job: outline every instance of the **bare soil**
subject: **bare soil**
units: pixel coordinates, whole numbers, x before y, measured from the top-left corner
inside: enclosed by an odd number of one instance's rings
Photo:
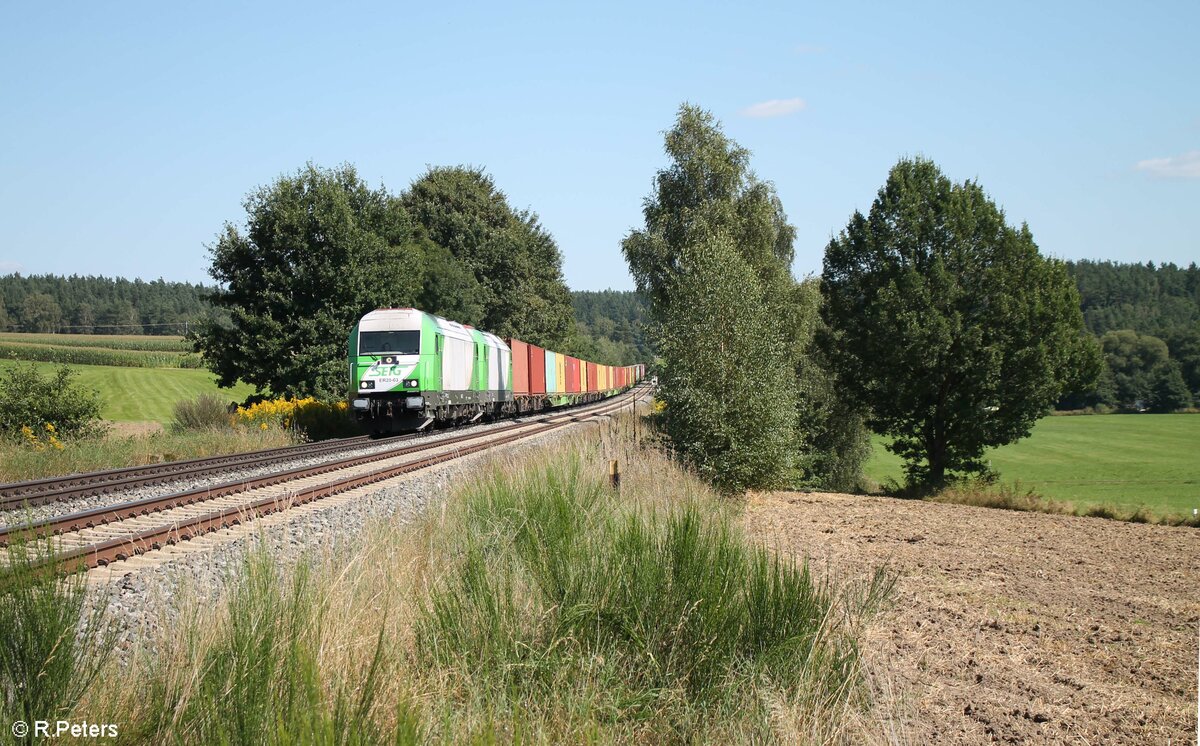
[[[164,431],[163,424],[152,421],[123,421],[121,422],[106,422],[109,437],[118,438],[124,438],[148,435]]]
[[[751,496],[744,518],[751,531],[779,551],[809,557],[815,566],[842,575],[862,575],[885,563],[899,574],[894,600],[870,628],[867,657],[878,681],[884,682],[886,704],[900,727],[900,739],[922,744],[1035,743],[1188,744],[1196,735],[1198,634],[1200,622],[1200,530],[865,496],[811,493],[770,493]]]

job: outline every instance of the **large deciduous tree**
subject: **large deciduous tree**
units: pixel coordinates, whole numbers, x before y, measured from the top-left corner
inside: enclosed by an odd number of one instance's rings
[[[816,311],[812,296],[790,275],[794,234],[771,184],[758,180],[749,170],[749,152],[725,136],[710,113],[685,104],[664,142],[671,163],[656,174],[654,191],[644,202],[645,227],[628,235],[621,246],[639,288],[650,300],[651,334],[661,359],[659,396],[665,403],[664,428],[676,450],[725,491],[774,486],[813,476],[800,471],[820,464],[808,455],[817,435],[830,420],[804,421],[800,414],[818,411],[807,397],[822,394],[801,386],[814,363],[806,353],[815,325]]]
[[[42,333],[55,332],[61,323],[63,314],[60,306],[50,294],[38,292],[26,295],[21,308],[21,319],[24,331]]]
[[[562,346],[574,328],[569,292],[562,277],[562,256],[553,238],[530,212],[514,210],[490,177],[480,169],[463,167],[434,167],[414,182],[402,198],[403,205],[435,244],[448,250],[452,259],[460,263],[472,279],[468,299],[478,318],[462,319],[501,336],[514,336],[542,346]]]
[[[890,449],[905,459],[910,484],[942,486],[953,472],[985,472],[984,450],[1023,438],[1065,390],[1084,390],[1100,371],[1100,358],[1094,342],[1083,334],[1078,292],[1060,262],[1041,257],[1027,226],[1009,227],[1002,212],[976,182],[952,183],[933,162],[903,159],[893,168],[867,216],[857,213],[826,249],[822,281],[825,348],[844,391],[868,408],[870,425],[878,432],[895,437]]]
[[[345,394],[345,339],[350,328],[364,313],[376,307],[413,305],[424,288],[421,238],[400,201],[382,189],[370,189],[349,165],[329,170],[310,165],[250,194],[244,204],[248,216],[245,231],[228,223],[211,249],[210,275],[221,285],[210,298],[216,306],[229,312],[229,323],[207,322],[197,331],[196,344],[224,387],[240,379],[275,394],[332,398]]]

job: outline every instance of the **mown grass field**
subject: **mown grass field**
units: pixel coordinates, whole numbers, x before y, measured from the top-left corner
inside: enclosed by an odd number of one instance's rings
[[[77,381],[83,385],[98,391],[104,403],[101,414],[104,419],[119,422],[153,421],[165,424],[171,420],[174,405],[177,401],[194,399],[202,394],[214,394],[228,400],[240,402],[254,392],[253,387],[242,383],[230,389],[218,389],[214,374],[202,369],[146,368],[70,364],[69,368],[78,374]],[[50,374],[61,366],[51,363],[34,363],[43,375]],[[30,363],[20,361],[0,360],[0,368]]]
[[[1200,508],[1200,415],[1176,414],[1061,416],[1040,419],[1029,438],[994,450],[987,457],[1003,484],[1016,483],[1047,498],[1073,503],[1077,509],[1104,504],[1132,510],[1142,506],[1157,514],[1191,514],[1194,508]],[[876,436],[873,456],[866,465],[867,477],[882,484],[889,479],[903,481],[902,460],[884,449],[886,440]]]

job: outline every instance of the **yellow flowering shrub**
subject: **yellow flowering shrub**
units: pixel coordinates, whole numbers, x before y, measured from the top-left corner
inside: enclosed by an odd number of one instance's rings
[[[44,435],[38,435],[30,425],[24,425],[20,427],[21,442],[38,451],[42,451],[49,447],[61,451],[64,447],[57,435],[57,431],[53,423],[44,423]]]
[[[303,431],[312,439],[344,436],[354,433],[353,424],[348,415],[348,403],[344,401],[329,403],[319,401],[311,396],[299,399],[281,398],[261,401],[246,407],[238,407],[234,416],[238,424],[263,430],[275,427],[283,429],[295,429]]]

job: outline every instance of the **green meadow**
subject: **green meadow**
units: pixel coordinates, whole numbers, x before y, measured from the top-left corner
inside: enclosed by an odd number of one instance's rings
[[[203,394],[214,394],[230,401],[240,402],[255,391],[249,384],[240,384],[230,389],[218,388],[214,374],[202,369],[123,367],[118,366],[70,364],[69,368],[78,374],[76,380],[84,386],[98,391],[104,403],[101,414],[103,418],[113,421],[150,421],[165,423],[171,421],[174,404],[179,401],[193,399]],[[34,363],[44,376],[61,367],[55,363]],[[14,365],[28,365],[28,362],[0,360],[0,369]]]
[[[1077,509],[1104,504],[1132,510],[1142,506],[1157,514],[1177,513],[1189,515],[1200,506],[1200,415],[1178,414],[1141,414],[1133,415],[1054,416],[1039,420],[1029,438],[993,450],[986,456],[994,470],[999,472],[1000,482],[1030,490],[1046,498],[1074,503]],[[876,436],[874,452],[865,469],[868,477],[881,484],[903,480],[902,460],[885,449],[886,439]]]

